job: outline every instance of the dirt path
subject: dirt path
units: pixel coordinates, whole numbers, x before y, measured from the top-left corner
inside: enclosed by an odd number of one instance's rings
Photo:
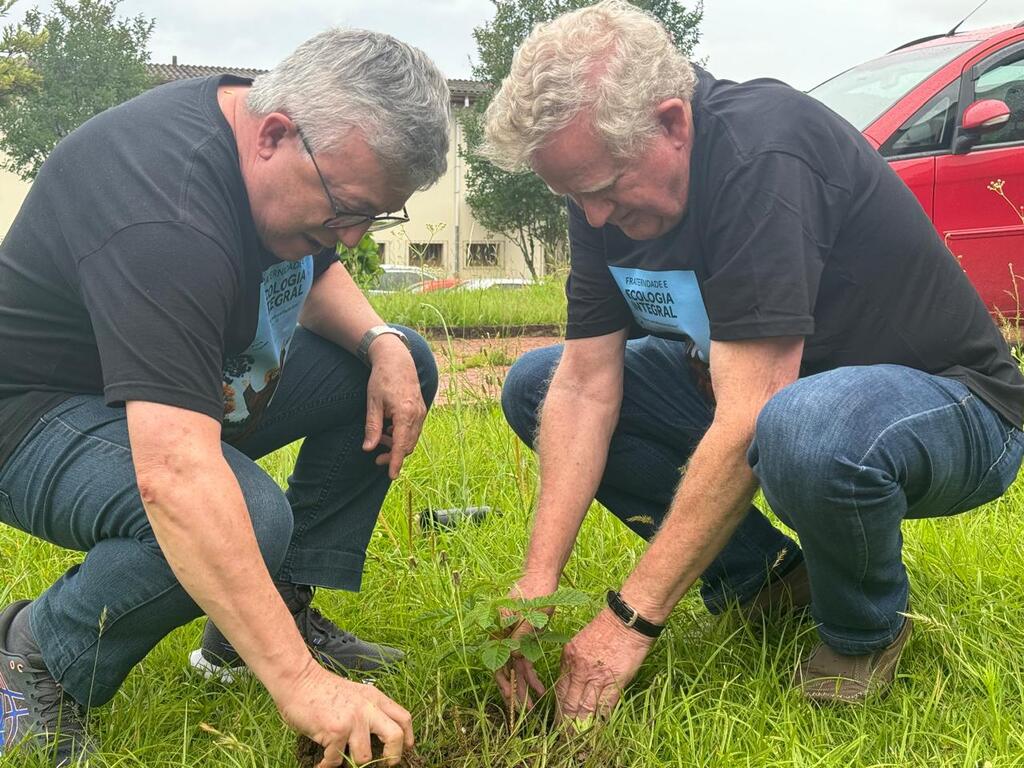
[[[430,344],[436,357],[440,376],[437,404],[446,404],[460,397],[465,401],[496,400],[500,398],[501,387],[508,369],[520,356],[533,349],[560,343],[563,339],[552,336],[517,336],[513,337],[475,339],[431,339]]]

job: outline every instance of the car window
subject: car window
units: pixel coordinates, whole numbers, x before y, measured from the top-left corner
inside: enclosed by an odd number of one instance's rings
[[[975,146],[981,146],[1014,142],[1024,142],[1024,48],[1018,54],[1001,63],[983,74],[975,83],[975,99],[997,99],[1006,103],[1011,112],[1009,121],[998,130],[983,134]]]
[[[424,280],[429,275],[419,270],[389,270],[380,275],[379,282],[375,287],[379,290],[388,291],[397,291],[406,289],[415,284]]]
[[[853,68],[814,88],[809,93],[862,131],[907,93],[960,54],[978,43],[973,40],[895,52]]]
[[[957,120],[960,80],[959,78],[932,98],[902,125],[894,133],[881,147],[880,151],[883,156],[889,158],[928,152],[950,151]]]

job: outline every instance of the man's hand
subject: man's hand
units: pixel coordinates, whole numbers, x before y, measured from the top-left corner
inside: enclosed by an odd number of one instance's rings
[[[363,450],[369,452],[382,445],[387,450],[376,458],[377,465],[388,465],[391,479],[397,478],[404,460],[414,449],[418,440],[427,411],[420,390],[419,379],[412,356],[401,340],[391,334],[383,334],[373,341],[368,353],[372,367],[367,392],[367,411]],[[387,420],[391,424],[385,428]]]
[[[508,663],[495,672],[495,679],[506,705],[511,708],[518,707],[529,709],[535,704],[532,695],[539,697],[544,695],[546,689],[537,674],[532,663],[519,652],[513,652]],[[508,595],[509,598],[527,600],[553,594],[557,588],[557,578],[553,581],[536,581],[525,576],[513,586]],[[537,630],[534,626],[522,620],[510,626],[508,636],[514,638],[523,637]],[[554,613],[552,609],[547,611],[549,616]]]
[[[633,680],[654,641],[624,626],[606,607],[563,649],[560,677],[555,687],[559,720],[583,720],[593,716],[605,716],[609,714],[626,686]]]
[[[276,701],[281,716],[289,726],[324,747],[324,758],[317,768],[331,768],[347,764],[346,754],[358,766],[372,761],[371,734],[375,734],[383,743],[384,764],[394,767],[399,761],[404,751],[415,746],[411,715],[402,707],[373,687],[348,681],[327,671],[311,660],[296,684],[289,689],[286,698]]]

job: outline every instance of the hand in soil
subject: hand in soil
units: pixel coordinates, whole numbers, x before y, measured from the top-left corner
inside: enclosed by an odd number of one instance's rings
[[[331,768],[348,764],[346,755],[358,765],[371,761],[371,736],[377,736],[383,744],[384,765],[397,765],[404,751],[412,748],[414,742],[411,717],[407,711],[375,688],[346,680],[313,663],[312,659],[299,680],[276,703],[285,722],[300,733],[313,736],[318,743],[324,745],[324,756],[316,768]]]
[[[508,663],[495,672],[495,680],[507,707],[510,722],[515,721],[515,713],[519,708],[531,709],[535,703],[534,698],[543,696],[546,690],[532,663],[519,652],[513,652]],[[529,599],[548,595],[554,592],[557,584],[553,588],[535,586],[522,578],[510,591],[509,596],[516,599]],[[535,627],[524,620],[512,625],[507,633],[508,637],[522,637],[536,631]],[[553,612],[553,608],[545,611],[550,616]]]
[[[560,720],[581,721],[596,716],[607,716],[618,701],[624,688],[632,681],[653,644],[653,640],[628,628],[605,608],[564,648],[559,679],[556,688],[557,711]]]
[[[324,755],[324,748],[307,737],[300,735],[297,740],[296,753],[299,768],[317,768],[322,762]],[[423,762],[414,752],[405,755],[398,765],[407,768],[422,768]],[[372,760],[375,764],[383,758],[383,743],[377,738],[371,735],[371,744]]]

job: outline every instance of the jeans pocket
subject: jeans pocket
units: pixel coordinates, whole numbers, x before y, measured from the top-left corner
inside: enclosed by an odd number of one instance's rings
[[[0,488],[0,522],[17,528],[24,531],[25,529],[22,523],[15,514],[13,504],[9,495]]]

